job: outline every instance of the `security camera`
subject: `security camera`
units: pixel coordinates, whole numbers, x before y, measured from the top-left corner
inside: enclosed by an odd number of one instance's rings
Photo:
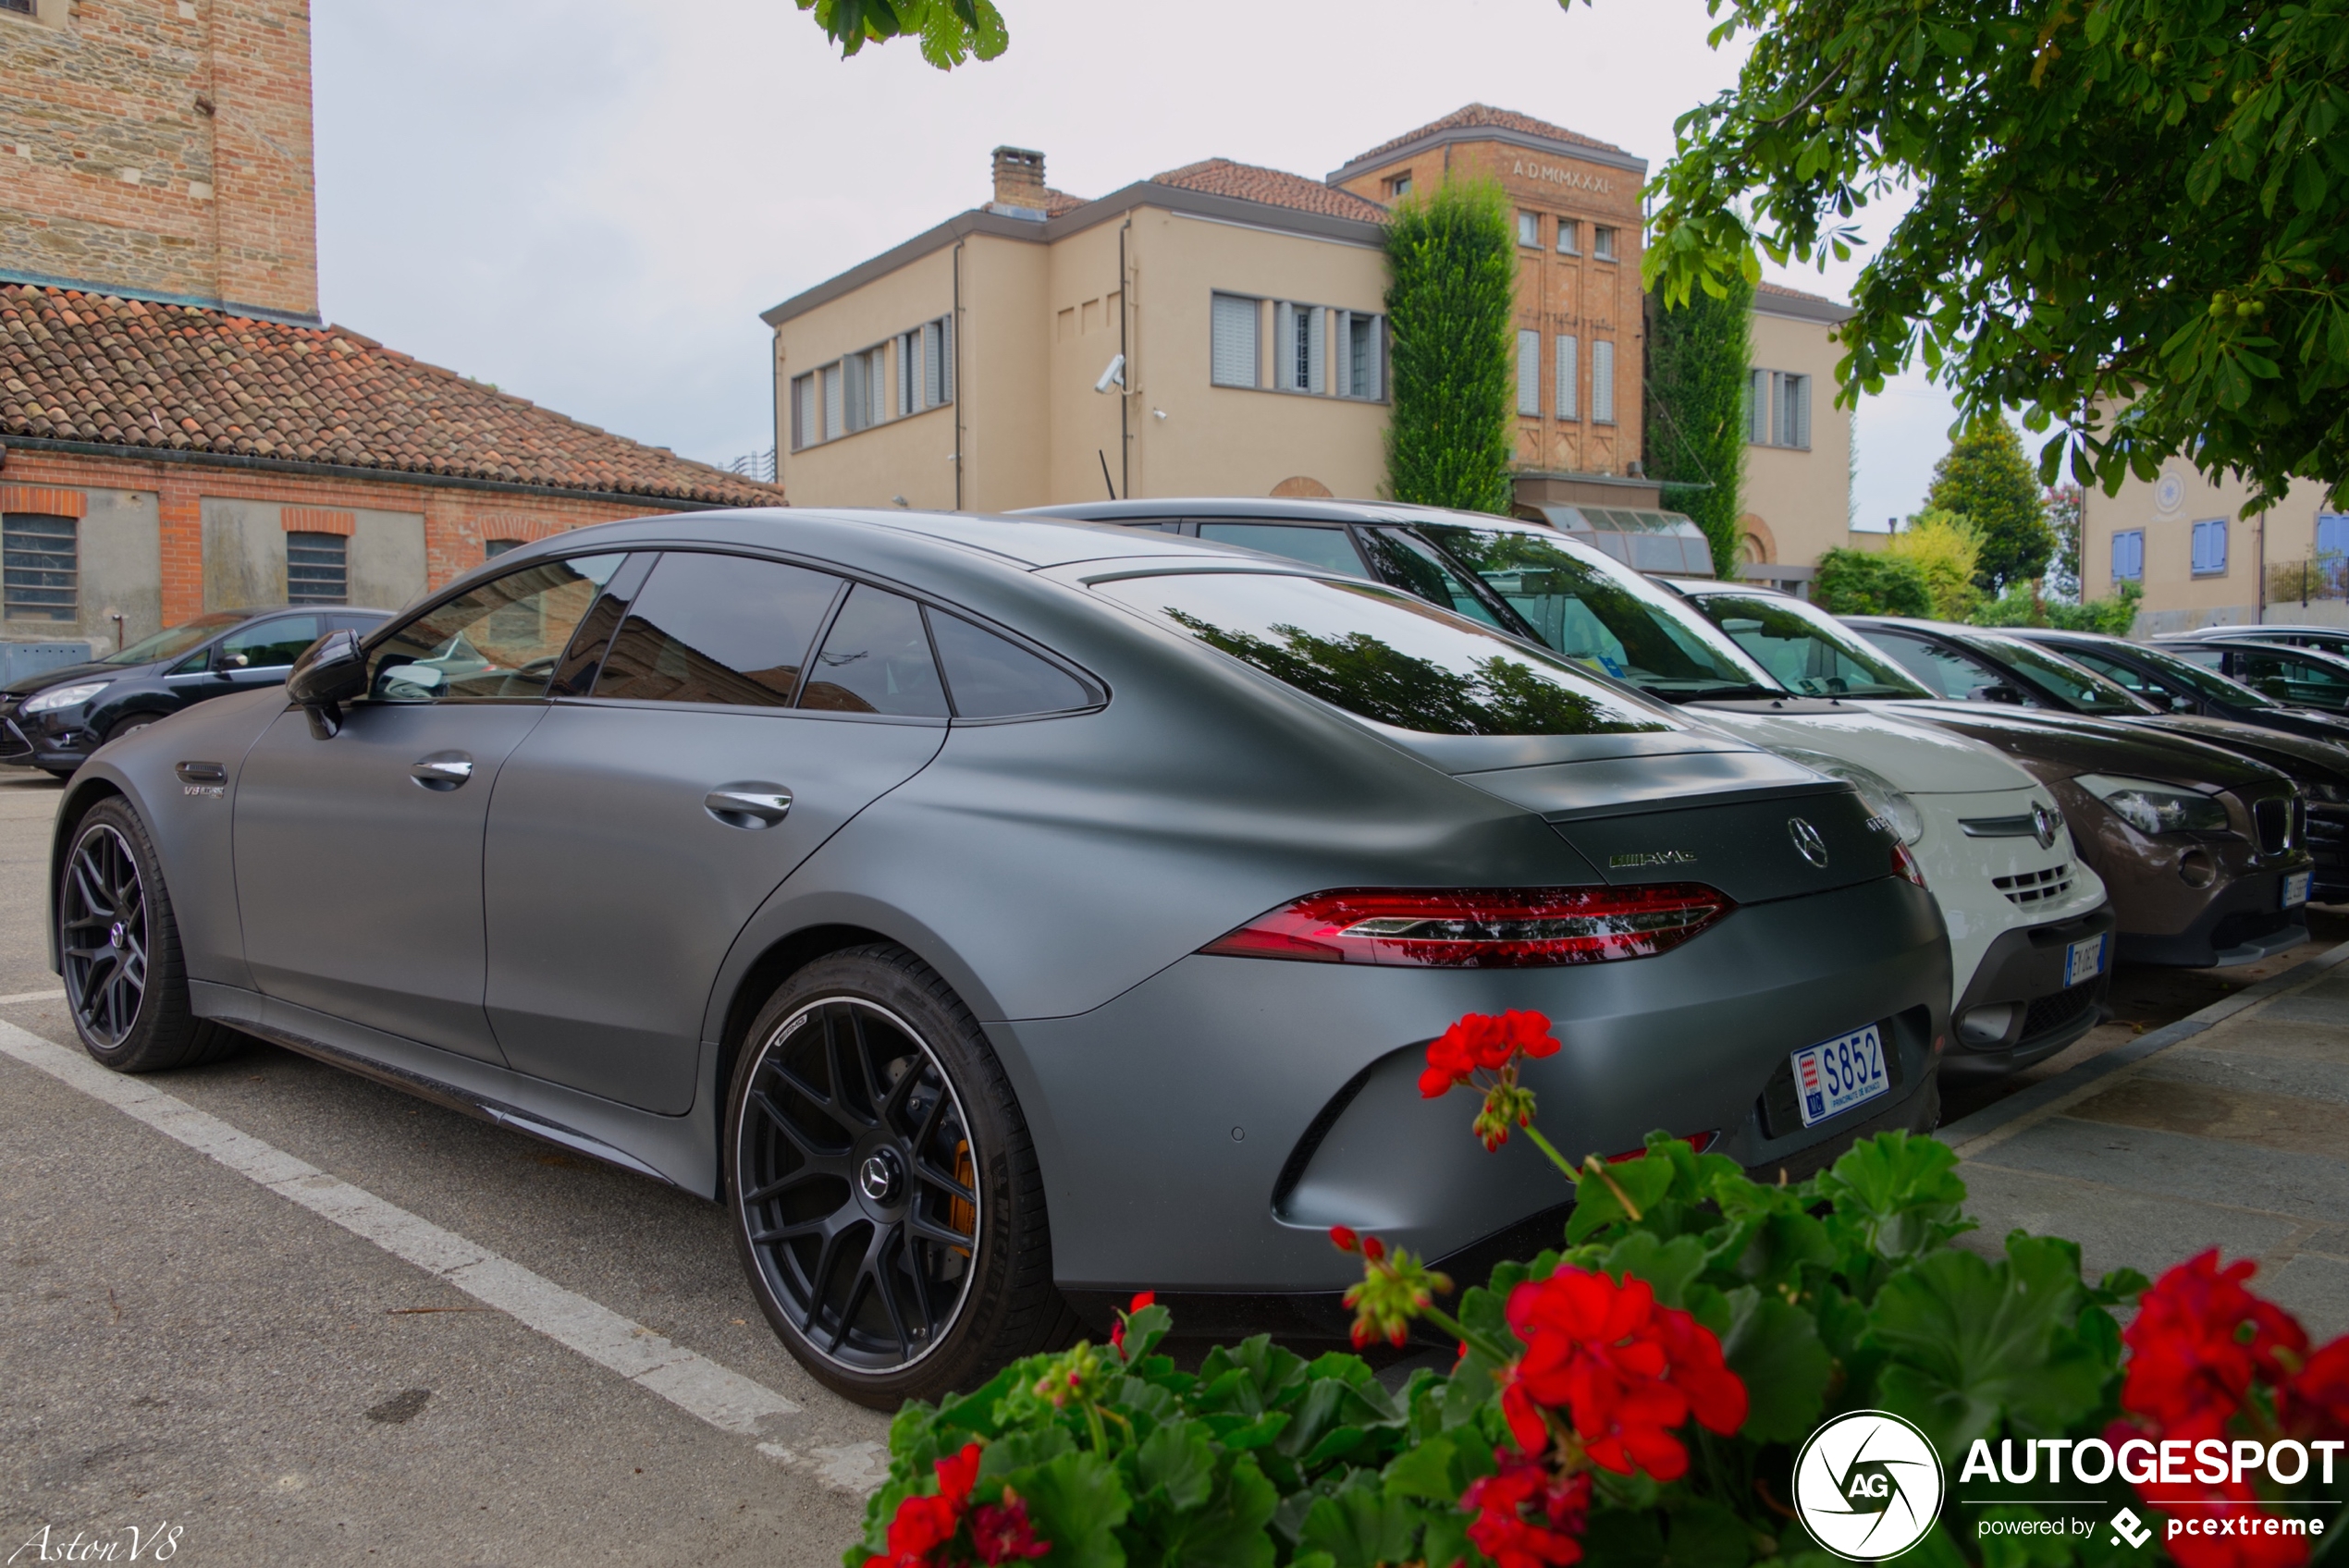
[[[1096,393],[1107,394],[1113,386],[1123,389],[1125,385],[1123,374],[1126,357],[1122,353],[1114,356],[1094,386]]]

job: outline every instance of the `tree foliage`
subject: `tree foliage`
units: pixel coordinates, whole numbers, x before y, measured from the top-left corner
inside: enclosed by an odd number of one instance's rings
[[[1882,553],[1888,557],[1912,563],[1925,578],[1932,601],[1934,618],[1959,622],[1967,619],[1983,597],[1974,583],[1984,543],[1982,533],[1967,518],[1930,507],[1909,520],[1903,528],[1888,538]]]
[[[1718,295],[1701,290],[1674,307],[1658,302],[1651,319],[1648,344],[1648,472],[1665,483],[1665,500],[1684,511],[1703,529],[1710,542],[1716,573],[1728,579],[1736,575],[1743,532],[1741,490],[1746,451],[1746,410],[1751,359],[1752,282],[1736,273]],[[1690,488],[1675,487],[1673,481],[1686,481]]]
[[[1005,24],[991,0],[794,0],[800,11],[813,11],[818,24],[846,56],[857,54],[867,42],[882,42],[901,36],[917,38],[923,58],[939,69],[950,69],[973,57],[990,61],[1003,53],[1009,41]]]
[[[1976,423],[1960,435],[1936,466],[1926,508],[1965,517],[1982,536],[1974,578],[1975,586],[1994,595],[2012,584],[2036,580],[2043,574],[2053,548],[2041,489],[2011,424],[2001,417]]]
[[[1868,550],[1837,547],[1822,553],[1813,588],[1814,602],[1832,615],[1892,615],[1925,618],[1934,615],[1932,590],[1922,570],[1912,561]]]
[[[2125,637],[2133,630],[2144,591],[2136,582],[2123,582],[2114,597],[2076,603],[2035,595],[2028,583],[2014,585],[1998,598],[1978,605],[1968,619],[1971,624],[1986,627],[2043,627]]]
[[[1386,435],[1387,490],[1396,500],[1506,514],[1512,496],[1514,357],[1513,329],[1518,266],[1509,203],[1497,181],[1445,180],[1424,195],[1415,192],[1396,205],[1385,233],[1389,282],[1385,299],[1391,331],[1391,411]]]
[[[2033,432],[2062,426],[2040,449],[2040,477],[2097,482],[2111,493],[2130,472],[2150,480],[2163,458],[2184,451],[2207,475],[2243,474],[2253,491],[2244,515],[2275,506],[2294,476],[2349,488],[2349,0],[1719,0],[1716,45],[1744,31],[1753,42],[1737,87],[1681,117],[1644,265],[1669,300],[1734,271],[1753,276],[1755,244],[1777,260],[1846,257],[1860,237],[1854,215],[1872,200],[1912,190],[1914,202],[1857,278],[1839,374],[1847,403],[1920,357],[1974,420],[2021,407]]]

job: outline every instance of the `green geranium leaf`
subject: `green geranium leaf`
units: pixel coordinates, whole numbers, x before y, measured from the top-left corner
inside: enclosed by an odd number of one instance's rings
[[[1670,1514],[1664,1562],[1677,1568],[1742,1568],[1753,1557],[1753,1532],[1728,1508],[1719,1503],[1701,1500],[1689,1502]]]
[[[2031,1432],[2060,1433],[2096,1409],[2111,1368],[2096,1342],[2072,1326],[2086,1299],[2078,1277],[2078,1249],[2072,1243],[2015,1232],[2007,1239],[2007,1257],[1995,1265],[1970,1252],[1949,1250],[1931,1255],[1888,1280],[1871,1307],[1869,1337],[1888,1356],[1876,1381],[1880,1405],[1916,1423],[1945,1454],[1959,1453],[2008,1420]]]
[[[1233,1460],[1203,1506],[1168,1520],[1151,1555],[1136,1554],[1136,1568],[1273,1568],[1276,1546],[1266,1528],[1283,1499],[1251,1457],[1243,1453]]]
[[[989,1444],[982,1450],[978,1476],[982,1482],[998,1482],[1016,1473],[1043,1464],[1075,1449],[1074,1439],[1064,1427],[1054,1426],[1013,1432]]]
[[[1808,1312],[1778,1296],[1748,1286],[1728,1293],[1733,1317],[1722,1347],[1728,1365],[1745,1382],[1750,1409],[1740,1435],[1758,1442],[1795,1442],[1808,1434],[1817,1422],[1833,1361],[1820,1339],[1816,1320]]]
[[[1161,1492],[1174,1509],[1196,1508],[1206,1501],[1213,1488],[1216,1457],[1214,1445],[1200,1423],[1161,1426],[1135,1450],[1133,1464],[1138,1496]]]
[[[1653,1568],[1666,1557],[1661,1517],[1652,1509],[1598,1508],[1591,1513],[1583,1538],[1583,1562],[1590,1568]]]
[[[1895,1131],[1858,1143],[1816,1180],[1818,1190],[1840,1218],[1858,1225],[1867,1246],[1880,1256],[1894,1260],[1920,1256],[1974,1226],[1959,1213],[1966,1194],[1962,1181],[1955,1174],[1956,1155],[1946,1144]]]
[[[1051,1542],[1052,1548],[1043,1562],[1047,1568],[1125,1568],[1126,1554],[1113,1532],[1127,1520],[1129,1501],[1114,1468],[1092,1452],[1066,1452],[1027,1475],[1019,1491],[1027,1501],[1038,1537]]]
[[[1685,1307],[1687,1289],[1705,1268],[1708,1251],[1699,1238],[1683,1234],[1666,1240],[1642,1230],[1626,1236],[1608,1251],[1602,1268],[1618,1280],[1634,1275],[1649,1283],[1658,1302],[1667,1306]]]
[[[1336,1496],[1318,1499],[1308,1513],[1300,1537],[1303,1549],[1327,1552],[1337,1568],[1378,1568],[1379,1564],[1403,1562],[1411,1557],[1421,1513],[1407,1497],[1373,1486],[1344,1488]]]

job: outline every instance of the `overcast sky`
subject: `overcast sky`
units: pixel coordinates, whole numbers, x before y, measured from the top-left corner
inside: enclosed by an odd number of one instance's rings
[[[1201,157],[1222,156],[1320,177],[1359,153],[1474,100],[1517,109],[1623,146],[1661,166],[1676,115],[1732,81],[1738,57],[1707,51],[1703,0],[1606,0],[1566,13],[1552,0],[1001,0],[1012,43],[1002,59],[940,74],[901,43],[842,61],[792,0],[313,0],[323,308],[329,320],[613,431],[718,462],[769,444],[771,391],[761,310],[990,197],[989,151],[1002,142],[1043,149],[1055,188],[1092,196]],[[1862,408],[1856,514],[1865,526],[1917,508],[1951,415],[1947,398],[1915,376]],[[1856,264],[1771,276],[1840,299]]]

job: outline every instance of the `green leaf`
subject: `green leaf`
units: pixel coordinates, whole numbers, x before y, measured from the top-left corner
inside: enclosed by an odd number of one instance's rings
[[[1048,1568],[1124,1568],[1127,1558],[1113,1531],[1126,1520],[1130,1505],[1114,1468],[1091,1452],[1065,1453],[1027,1476],[1022,1490],[1039,1538],[1051,1541],[1052,1550],[1042,1561]]]
[[[1195,1508],[1206,1501],[1213,1488],[1216,1457],[1214,1446],[1199,1423],[1162,1426],[1141,1443],[1134,1454],[1135,1483],[1138,1493],[1162,1492],[1167,1501],[1176,1509]]]
[[[988,1444],[981,1452],[979,1477],[982,1481],[1000,1481],[1015,1473],[1039,1466],[1074,1450],[1076,1442],[1064,1427],[1052,1426],[1010,1432]]]
[[[1703,1243],[1698,1237],[1684,1234],[1666,1241],[1642,1230],[1627,1236],[1609,1249],[1602,1268],[1619,1280],[1630,1274],[1649,1282],[1657,1302],[1669,1306],[1685,1306],[1687,1287],[1703,1271],[1708,1258]]]
[[[1378,1568],[1378,1564],[1403,1562],[1411,1557],[1421,1513],[1406,1498],[1375,1487],[1352,1487],[1316,1501],[1306,1517],[1300,1543],[1304,1549],[1326,1551],[1337,1568]]]
[[[1232,1461],[1205,1506],[1172,1518],[1165,1525],[1157,1553],[1145,1562],[1166,1568],[1273,1568],[1276,1549],[1267,1527],[1281,1501],[1280,1494],[1261,1471],[1252,1456],[1242,1454]]]
[[[1782,1298],[1748,1286],[1730,1292],[1731,1325],[1722,1343],[1726,1361],[1745,1383],[1750,1409],[1740,1435],[1756,1442],[1793,1442],[1807,1435],[1816,1424],[1833,1364],[1812,1314]]]

